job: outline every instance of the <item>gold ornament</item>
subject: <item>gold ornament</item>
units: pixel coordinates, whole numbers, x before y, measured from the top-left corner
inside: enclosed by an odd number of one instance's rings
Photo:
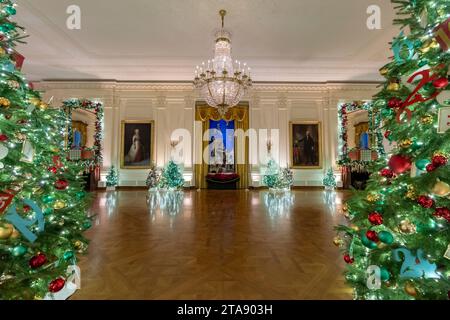
[[[397,91],[401,88],[400,87],[399,83],[395,82],[390,82],[386,89],[389,91]]]
[[[377,247],[380,249],[382,249],[386,247],[387,245],[384,243],[380,241],[381,242],[377,243]]]
[[[345,212],[347,212],[349,208],[347,203],[344,203],[342,207],[342,210]]]
[[[407,294],[411,296],[416,297],[417,295],[417,293],[416,288],[415,288],[413,283],[411,282],[407,282],[405,285],[404,289]]]
[[[33,194],[37,195],[41,195],[44,191],[41,187],[36,187],[32,189]]]
[[[384,76],[385,75],[388,73],[389,69],[386,67],[382,67],[384,68],[379,69],[380,75]]]
[[[416,200],[417,196],[415,190],[415,188],[413,186],[409,185],[408,188],[408,190],[405,195],[406,197],[407,198],[411,200]]]
[[[358,226],[354,224],[351,224],[350,227],[351,229],[357,232],[360,230]]]
[[[401,141],[400,140],[399,146],[402,148],[409,148],[412,144],[412,140],[408,138],[406,139],[405,139]]]
[[[46,103],[43,102],[39,103],[38,107],[40,110],[44,110],[48,109],[49,105]]]
[[[426,115],[422,117],[421,120],[420,120],[422,124],[428,124],[426,125],[432,124],[434,119],[433,120],[433,116],[429,115]]]
[[[60,149],[56,146],[51,146],[50,148],[51,152],[55,153],[59,153]]]
[[[439,47],[439,44],[436,39],[433,38],[431,44],[431,48],[432,48],[434,49]]]
[[[2,224],[4,225],[0,225],[0,239],[8,239],[12,234],[14,229],[12,224]]]
[[[0,106],[5,108],[9,108],[11,103],[10,104],[10,100],[6,98],[2,97],[0,97]]]
[[[10,237],[12,239],[16,239],[20,237],[20,233],[17,229],[13,228],[13,231]]]
[[[421,48],[419,48],[419,51],[422,53],[426,53],[432,49],[432,42],[434,41],[430,40],[426,40],[428,41],[425,41]]]
[[[1,46],[0,49],[0,56],[5,54],[6,52]]]
[[[399,229],[402,233],[407,234],[411,234],[416,232],[416,226],[407,219],[403,220],[402,220],[399,225]]]
[[[35,97],[31,97],[30,99],[29,97],[29,102],[35,106],[38,106],[41,102],[41,100],[39,98]]]
[[[433,186],[432,190],[432,194],[436,196],[443,197],[445,197],[449,195],[450,193],[450,185],[437,179],[437,181],[435,185]]]
[[[333,241],[333,244],[338,247],[342,247],[344,243],[344,242],[340,237],[336,236]]]
[[[379,200],[380,198],[381,197],[377,194],[373,193],[369,193],[366,198],[367,200],[367,201],[371,202],[375,202]]]
[[[57,202],[56,200],[53,206],[54,209],[57,210],[62,209],[66,207],[66,203],[65,202],[61,200],[57,200]]]
[[[74,242],[74,245],[76,249],[80,249],[83,245],[84,244],[80,241],[78,240]]]

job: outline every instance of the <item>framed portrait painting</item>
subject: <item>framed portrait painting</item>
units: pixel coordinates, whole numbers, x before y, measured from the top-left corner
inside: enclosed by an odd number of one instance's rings
[[[290,160],[291,168],[308,169],[318,169],[322,168],[322,142],[321,123],[317,121],[300,121],[296,122],[290,122]]]
[[[147,169],[151,167],[153,157],[154,137],[154,121],[149,120],[145,121],[141,120],[123,120],[121,123],[121,154],[120,158],[121,168],[126,169]]]

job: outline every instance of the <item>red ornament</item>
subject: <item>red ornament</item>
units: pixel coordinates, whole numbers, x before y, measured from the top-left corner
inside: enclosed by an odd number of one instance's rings
[[[55,188],[59,190],[63,190],[67,188],[69,184],[67,180],[61,179],[60,179],[55,182]]]
[[[55,174],[57,173],[57,168],[54,166],[50,167],[49,166],[48,171],[49,171]]]
[[[29,261],[29,266],[33,269],[39,268],[47,262],[47,257],[42,253],[38,253],[36,256],[32,257]]]
[[[438,89],[442,89],[448,86],[449,82],[447,78],[443,77],[444,78],[435,79],[437,80],[433,81],[433,86]]]
[[[394,174],[394,172],[390,169],[385,169],[387,168],[380,170],[380,175],[387,178],[393,178]]]
[[[4,134],[0,134],[0,142],[4,142],[8,140],[8,137]]]
[[[28,205],[24,205],[23,208],[24,213],[28,213],[31,209],[32,208]]]
[[[411,160],[407,156],[401,155],[393,155],[390,159],[388,163],[389,168],[396,174],[400,174],[410,170],[411,166]]]
[[[48,289],[51,293],[55,293],[59,291],[63,288],[65,284],[65,280],[62,278],[58,278],[50,282]]]
[[[366,237],[370,240],[374,242],[378,242],[379,240],[378,234],[376,232],[372,230],[368,230],[366,233]]]
[[[434,214],[433,215],[437,217],[442,218],[446,220],[448,221],[446,222],[450,222],[450,209],[449,209],[446,207],[439,207],[441,208],[436,208],[436,210]]]
[[[344,261],[348,264],[352,264],[354,262],[354,258],[352,256],[351,258],[349,254],[345,254],[344,257]]]
[[[393,109],[397,108],[401,106],[402,100],[398,98],[391,98],[388,102],[388,107],[392,109]]]
[[[372,212],[368,215],[368,219],[372,225],[381,225],[383,222],[383,218],[381,214],[375,211],[376,212]]]
[[[426,170],[427,172],[431,172],[435,170],[437,168],[431,163],[426,166]]]
[[[420,196],[419,196],[417,200],[418,204],[425,208],[430,208],[434,206],[434,200],[428,196],[422,195]]]
[[[389,136],[390,136],[391,132],[392,131],[388,130],[386,132],[385,130],[384,136],[387,140]]]
[[[448,160],[445,156],[439,155],[437,155],[432,157],[432,163],[434,167],[438,167],[443,166],[447,164]]]

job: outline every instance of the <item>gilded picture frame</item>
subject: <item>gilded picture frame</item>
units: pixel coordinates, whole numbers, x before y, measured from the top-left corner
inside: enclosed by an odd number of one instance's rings
[[[291,121],[289,124],[289,135],[290,163],[290,167],[294,169],[321,169],[323,166],[322,133],[322,125],[320,121]]]
[[[121,123],[120,157],[120,169],[150,169],[154,160],[154,131],[155,125],[153,120],[122,120]]]

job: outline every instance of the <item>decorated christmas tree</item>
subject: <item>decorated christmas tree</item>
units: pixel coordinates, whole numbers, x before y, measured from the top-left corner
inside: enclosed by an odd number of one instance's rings
[[[356,193],[343,209],[350,222],[350,227],[338,226],[339,234],[334,242],[343,249],[344,259],[347,264],[346,279],[353,288],[355,299],[449,299],[450,292],[450,198],[450,167],[447,162],[450,152],[448,74],[450,59],[449,49],[450,41],[449,19],[450,5],[448,0],[421,1],[392,0],[400,14],[394,23],[401,25],[403,31],[392,43],[394,59],[379,71],[387,79],[382,89],[375,97],[374,105],[382,115],[386,138],[396,143],[396,147],[386,157],[381,159],[364,192]]]
[[[0,63],[2,71],[0,75],[0,299],[40,299],[59,292],[72,277],[77,253],[85,251],[87,244],[81,233],[91,225],[86,213],[88,205],[81,178],[82,168],[67,162],[64,147],[65,118],[59,109],[52,109],[40,99],[39,94],[31,89],[20,71],[21,56],[14,49],[16,44],[23,39],[23,29],[9,19],[17,12],[11,0],[2,0],[0,4]]]
[[[117,172],[114,166],[111,166],[106,177],[106,186],[109,187],[114,187],[118,185],[118,177]]]
[[[160,176],[160,172],[159,174],[158,170],[154,164],[152,164],[149,172],[147,176],[146,183],[147,188],[150,189],[157,187],[159,182]]]
[[[336,181],[333,170],[332,168],[329,168],[325,177],[323,180],[323,184],[327,190],[331,190],[336,188]]]
[[[176,164],[173,160],[170,160],[166,166],[163,170],[158,185],[159,188],[173,190],[178,189],[182,189],[184,185],[184,181],[183,172],[180,166]]]
[[[287,189],[291,187],[293,183],[293,175],[292,171],[288,168],[281,168],[275,160],[271,159],[268,162],[264,172],[263,173],[263,184],[272,189]]]

